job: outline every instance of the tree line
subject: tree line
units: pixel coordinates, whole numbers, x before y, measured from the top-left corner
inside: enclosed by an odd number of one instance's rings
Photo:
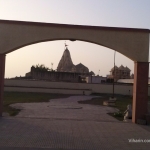
[[[32,67],[30,67],[36,71],[40,71],[44,72],[49,71],[56,71],[54,70],[51,68],[51,69],[47,67],[43,64],[39,65],[39,64],[35,65],[32,65]]]

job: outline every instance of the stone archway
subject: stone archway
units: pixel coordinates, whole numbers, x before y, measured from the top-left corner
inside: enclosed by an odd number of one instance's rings
[[[2,115],[3,90],[4,84],[5,57],[5,54],[27,45],[46,41],[59,40],[69,39],[70,40],[78,40],[85,41],[101,45],[117,51],[131,59],[135,62],[134,77],[133,103],[133,116],[132,120],[135,124],[137,121],[137,119],[143,119],[147,112],[148,90],[148,70],[149,66],[148,62],[149,46],[149,29],[136,29],[126,28],[104,27],[87,26],[75,25],[53,24],[49,23],[42,23],[28,22],[16,21],[0,20],[0,79],[0,115]]]

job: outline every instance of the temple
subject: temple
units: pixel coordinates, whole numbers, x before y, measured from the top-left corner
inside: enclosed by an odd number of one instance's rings
[[[125,68],[122,64],[120,67],[114,66],[116,67],[113,67],[110,71],[110,75],[107,75],[107,78],[110,79],[114,79],[114,81],[117,81],[119,79],[130,79],[131,78],[130,74],[131,70],[126,66]]]
[[[70,53],[66,44],[65,45],[65,49],[61,58],[58,64],[56,72],[55,70],[47,71],[49,70],[40,70],[33,66],[31,68],[30,72],[26,73],[25,77],[30,79],[45,80],[53,81],[74,82],[86,82],[85,79],[88,76],[94,75],[94,73],[93,71],[89,72],[89,69],[81,63],[74,65],[72,60],[71,57]]]
[[[61,59],[58,65],[57,70],[59,72],[69,72],[84,73],[89,73],[89,69],[81,63],[80,63],[76,65],[73,64],[69,50],[68,51],[67,45],[66,47],[63,54]]]

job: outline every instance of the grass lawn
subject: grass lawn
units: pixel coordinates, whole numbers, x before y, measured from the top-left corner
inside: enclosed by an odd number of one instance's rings
[[[48,102],[50,99],[65,98],[69,97],[71,95],[59,94],[43,93],[38,93],[22,92],[4,92],[3,110],[3,112],[5,112],[9,113],[10,116],[14,116],[18,114],[20,110],[18,109],[13,108],[9,106],[10,104],[19,103],[23,103],[40,102]]]
[[[115,95],[116,99],[117,98],[116,102],[116,106],[110,106],[113,107],[118,108],[121,113],[117,115],[114,115],[115,111],[114,113],[107,113],[110,115],[114,117],[119,120],[123,120],[123,114],[126,109],[127,109],[127,105],[130,104],[132,105],[132,97],[130,96],[119,95]],[[91,99],[91,100],[82,101],[78,101],[78,103],[85,104],[99,105],[103,105],[103,101],[108,100],[110,100],[108,99],[112,96],[109,94],[96,94],[96,96],[102,96],[100,97]]]

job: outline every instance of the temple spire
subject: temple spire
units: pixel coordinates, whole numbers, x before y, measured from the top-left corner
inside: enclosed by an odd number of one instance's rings
[[[74,65],[72,61],[70,53],[67,46],[69,46],[65,43],[67,42],[63,43],[65,44],[65,49],[62,56],[60,61],[59,62],[57,69],[57,71],[70,72],[71,72]]]

